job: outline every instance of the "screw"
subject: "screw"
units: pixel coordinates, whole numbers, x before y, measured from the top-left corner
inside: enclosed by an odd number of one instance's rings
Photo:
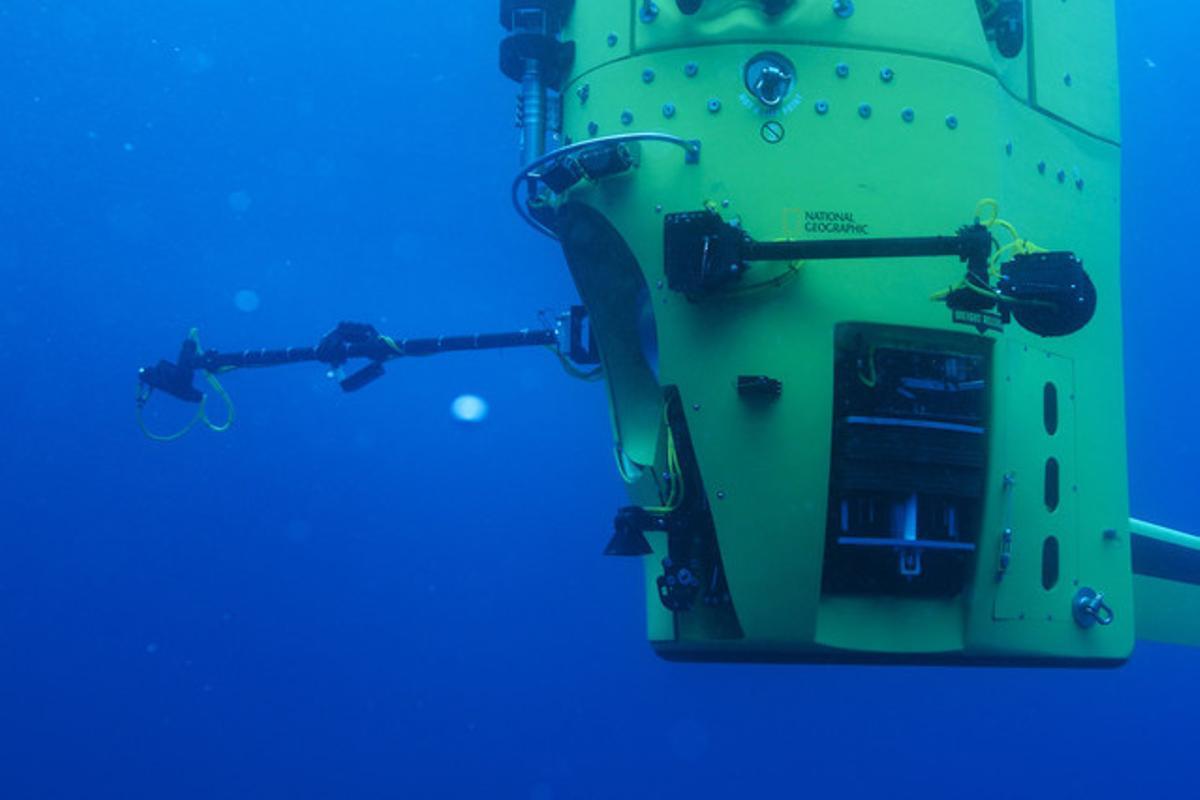
[[[645,68],[642,73],[642,79],[644,83],[649,84],[653,82],[655,78],[655,71],[650,68]]]
[[[915,118],[915,113],[914,109],[910,107],[907,107],[902,110],[901,115],[902,120],[907,123],[912,123]]]
[[[627,109],[622,112],[620,119],[622,124],[627,126],[632,124],[634,118],[632,111]]]
[[[1060,183],[1065,183],[1066,179],[1066,170],[1060,169],[1057,174],[1057,178]]]
[[[957,129],[959,123],[958,118],[954,115],[948,115],[945,121],[947,127],[951,130]]]
[[[1085,184],[1083,178],[1077,178],[1075,184],[1077,189],[1081,191],[1084,189]]]
[[[870,104],[866,103],[861,103],[858,109],[858,112],[861,118],[865,119],[869,119],[872,114],[872,108]]]
[[[599,130],[599,126],[597,122],[592,121],[588,123],[587,129],[590,136],[596,136]]]
[[[881,80],[885,83],[889,83],[893,81],[895,76],[895,73],[893,69],[889,67],[884,67],[880,73]]]
[[[1008,141],[1005,146],[1005,150],[1007,155],[1011,156],[1013,154],[1014,148],[1012,141]]]
[[[783,124],[775,120],[771,120],[763,124],[760,130],[760,134],[764,141],[770,144],[777,144],[783,140],[786,134]]]
[[[644,0],[640,13],[640,18],[643,23],[652,23],[657,17],[659,13],[659,6],[652,0]]]
[[[676,108],[674,104],[668,102],[663,105],[662,109],[662,113],[665,118],[669,119],[673,117],[676,112]]]
[[[684,68],[685,76],[689,78],[693,78],[698,74],[699,66],[697,62],[691,61],[686,64]]]
[[[584,84],[577,89],[576,93],[581,105],[585,105],[590,97],[590,84]]]
[[[1067,87],[1071,87],[1073,84],[1073,79],[1071,73],[1064,74],[1064,83]]]
[[[610,32],[608,35],[606,40],[609,47],[611,48],[616,46],[618,42],[618,36],[616,32]]]
[[[825,100],[818,100],[814,105],[816,113],[820,115],[824,115],[828,113],[829,109],[829,103]]]
[[[1045,161],[1040,161],[1037,165],[1037,169],[1039,173],[1043,175],[1046,174],[1047,166]]]
[[[850,68],[848,64],[843,62],[836,65],[835,71],[837,76],[840,78],[847,78],[850,73]]]
[[[721,102],[718,98],[713,98],[708,101],[707,106],[709,112],[714,114],[719,112],[721,109]]]
[[[835,14],[842,19],[846,19],[854,14],[855,8],[853,0],[834,0],[832,7]]]

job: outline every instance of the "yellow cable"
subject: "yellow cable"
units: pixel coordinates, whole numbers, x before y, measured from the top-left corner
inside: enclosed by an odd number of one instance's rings
[[[202,421],[209,430],[219,433],[229,430],[234,420],[235,410],[231,397],[221,384],[214,373],[207,370],[202,370],[210,387],[222,400],[226,407],[226,420],[219,425],[212,422],[207,413],[207,395],[202,395],[197,412],[181,430],[171,434],[157,434],[150,430],[144,421],[144,408],[153,390],[140,385],[137,393],[136,416],[139,427],[143,434],[152,441],[166,443],[177,441],[191,431],[197,423]],[[196,344],[197,352],[202,352],[197,328],[192,328],[187,337]],[[238,368],[233,366],[228,366],[217,369],[217,374],[224,374]]]
[[[861,369],[858,376],[860,381],[869,388],[874,388],[877,384],[878,379],[875,360],[876,350],[876,346],[872,344],[868,351],[868,365],[869,375],[863,375]]]

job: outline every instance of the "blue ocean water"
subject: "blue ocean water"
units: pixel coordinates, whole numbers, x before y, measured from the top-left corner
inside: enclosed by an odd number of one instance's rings
[[[168,355],[193,324],[209,345],[231,348],[307,343],[340,319],[360,319],[405,336],[533,326],[538,309],[568,305],[575,296],[559,253],[513,218],[505,194],[516,163],[512,87],[495,69],[499,31],[492,2],[430,4],[261,0],[180,2],[6,0],[0,9],[0,404],[5,422],[0,442],[0,796],[8,798],[396,798],[831,797],[1192,796],[1198,653],[1143,643],[1127,668],[1107,672],[690,665],[659,662],[645,642],[639,565],[598,557],[624,492],[612,466],[605,392],[571,380],[542,352],[463,355],[399,363],[371,390],[347,397],[315,367],[230,376],[239,418],[230,434],[196,432],[170,447],[144,441],[132,420],[136,367]],[[1120,2],[1125,155],[1124,263],[1129,450],[1134,514],[1198,531],[1192,277],[1198,78],[1193,4]],[[475,426],[455,421],[449,404],[462,393],[486,398],[491,412]],[[168,411],[152,420],[169,427],[187,420]]]

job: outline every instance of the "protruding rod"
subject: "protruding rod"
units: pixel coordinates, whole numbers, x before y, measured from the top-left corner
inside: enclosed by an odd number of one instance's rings
[[[522,120],[522,166],[527,165],[544,155],[547,119],[546,112],[547,94],[540,62],[535,59],[526,59],[521,88]]]

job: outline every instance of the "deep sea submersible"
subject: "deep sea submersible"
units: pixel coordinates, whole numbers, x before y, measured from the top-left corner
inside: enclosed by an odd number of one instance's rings
[[[337,370],[358,357],[367,365],[342,381],[348,391],[367,385],[396,357],[495,347],[550,344],[582,376],[593,363],[609,389],[616,461],[632,502],[617,513],[609,555],[644,557],[649,640],[660,656],[676,660],[1111,665],[1129,658],[1136,637],[1200,645],[1200,539],[1129,518],[1125,446],[1119,270],[1120,139],[1114,2],[1038,0],[501,0],[501,69],[518,84],[523,165],[512,186],[517,212],[539,233],[559,241],[583,303],[539,330],[415,340],[385,337],[369,325],[343,323],[313,347],[221,354],[187,340],[177,360],[141,370],[139,410],[155,389],[205,406],[192,378],[198,369],[211,381],[228,369],[318,360]]]

